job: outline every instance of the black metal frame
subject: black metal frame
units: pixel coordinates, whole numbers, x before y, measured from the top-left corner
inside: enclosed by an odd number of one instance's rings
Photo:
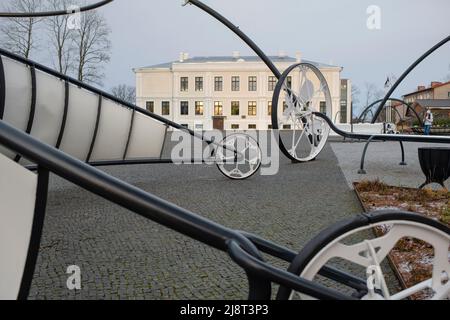
[[[381,103],[372,120],[374,124],[381,113],[386,104],[394,92],[407,76],[423,61],[429,56],[448,42],[450,41],[450,36],[448,36],[430,49],[425,53],[410,66],[400,77],[388,92]]]
[[[128,209],[144,217],[206,244],[219,250],[228,252],[232,258],[245,269],[249,283],[249,299],[256,300],[265,300],[271,298],[271,283],[274,282],[320,299],[354,299],[337,291],[301,278],[284,270],[275,268],[264,261],[261,252],[265,252],[288,262],[292,261],[295,256],[294,252],[258,237],[227,228],[214,222],[179,207],[113,177],[40,141],[0,120],[0,144],[9,149],[19,154],[38,165],[39,183],[36,205],[36,214],[26,271],[20,297],[26,299],[36,263],[37,251],[42,232],[43,213],[47,196],[48,174],[50,172],[116,204]],[[326,267],[321,272],[332,279],[362,291],[364,281],[333,268]]]
[[[63,116],[60,131],[55,147],[59,150],[64,134],[67,121],[68,112],[69,110],[70,90],[70,86],[68,82],[64,81],[65,88],[65,92],[64,107]]]
[[[196,132],[167,119],[116,97],[111,94],[60,73],[50,68],[0,48],[0,115],[2,115],[4,109],[4,105],[6,81],[3,66],[3,56],[22,63],[30,68],[32,97],[28,122],[25,132],[30,134],[34,123],[36,108],[36,97],[37,93],[36,72],[38,70],[55,77],[65,82],[65,88],[64,111],[60,130],[55,147],[58,149],[62,142],[68,115],[70,95],[70,84],[96,94],[99,98],[97,117],[93,136],[86,159],[86,162],[95,166],[105,166],[135,164],[155,164],[174,163],[171,159],[154,158],[148,159],[126,160],[126,156],[128,151],[134,126],[134,120],[137,112],[149,117],[163,124],[168,128],[170,127],[187,133],[193,137],[201,140],[207,144],[222,148],[228,149],[228,147],[217,142],[205,139],[203,135]],[[112,101],[125,108],[132,110],[132,116],[126,145],[124,150],[122,159],[118,160],[104,161],[90,161],[93,153],[99,130],[103,101],[105,98]],[[208,163],[204,160],[190,159],[192,163]],[[21,160],[21,156],[17,155],[14,161],[18,162]],[[30,169],[36,169],[36,166],[29,166]],[[164,152],[162,148],[161,155]],[[167,137],[167,128],[166,133],[165,137]]]
[[[407,109],[413,112],[419,122],[420,125],[423,126],[423,122],[421,118],[416,111],[412,106],[403,100],[395,98],[390,98],[386,101],[391,101],[398,102],[407,107]],[[359,123],[360,122],[364,122],[368,113],[376,104],[380,103],[384,100],[382,99],[381,99],[374,102],[368,106],[363,110],[358,118]],[[401,120],[404,120],[402,116],[399,113],[396,107],[392,107],[397,113],[400,116]],[[387,108],[386,104],[383,108]],[[374,117],[374,113],[372,112],[372,116]]]
[[[116,204],[128,209],[142,216],[208,245],[222,251],[227,251],[233,260],[245,270],[249,281],[249,298],[254,300],[271,299],[271,283],[273,282],[319,299],[354,299],[354,298],[272,266],[265,262],[262,255],[263,252],[291,263],[296,256],[294,252],[253,235],[230,229],[179,207],[115,178],[32,137],[29,133],[22,132],[0,119],[0,144],[38,165],[38,184],[35,208],[35,213],[27,261],[19,296],[20,300],[27,298],[36,263],[41,236],[48,190],[48,178],[50,172]],[[364,279],[359,279],[333,268],[326,267],[321,270],[322,275],[363,292],[366,287]],[[104,95],[109,98],[109,96],[93,88],[99,94],[99,109],[97,119],[97,130],[101,112],[101,102]],[[138,110],[154,118],[158,117],[143,110]],[[163,119],[166,124],[172,126],[180,126]],[[321,114],[325,120],[334,125],[327,117]],[[35,65],[31,65],[32,74],[35,70]],[[73,83],[71,79],[65,78],[67,82]],[[91,150],[95,143],[94,134]],[[80,87],[87,87],[81,82]]]
[[[227,27],[248,45],[262,60],[278,79],[279,82],[284,83],[286,77],[288,72],[281,73],[269,58],[244,32],[237,26],[232,23],[226,18],[205,4],[198,0],[185,0],[185,4],[191,4],[201,9],[216,19]],[[441,47],[450,40],[450,35],[429,50],[420,58],[401,76],[382,102],[374,117],[373,122],[374,124],[379,115],[395,90],[411,71],[421,62],[435,51]],[[450,138],[441,137],[438,139],[432,139],[426,136],[408,138],[408,137],[401,135],[391,135],[391,137],[386,137],[387,135],[381,138],[377,137],[373,140],[390,141],[417,142],[438,143],[450,143]],[[338,129],[328,117],[321,114],[314,114],[324,119],[337,134],[345,138],[361,140],[369,140],[373,135],[365,134],[356,134]],[[274,95],[281,93],[274,90]],[[277,126],[273,122],[272,126]],[[283,145],[281,141],[279,145]]]
[[[0,120],[2,120],[4,115],[5,106],[6,90],[5,86],[3,85],[1,86],[0,87]],[[5,75],[3,63],[3,59],[0,55],[0,83],[5,83]]]
[[[31,101],[29,115],[27,125],[25,132],[28,134],[30,134],[32,130],[35,117],[36,109],[37,90],[36,85],[36,71],[35,67],[32,63],[29,67],[30,68],[31,82]],[[21,159],[21,155],[17,154],[15,158],[15,162],[19,162]],[[0,83],[0,86],[6,87],[6,83],[4,83],[6,82]]]
[[[358,172],[358,174],[367,174],[366,170],[365,169],[365,161],[368,148],[371,143],[376,137],[376,135],[373,135],[372,137],[368,139],[365,145],[362,155],[361,159],[360,168]],[[405,151],[403,141],[400,141],[401,154],[402,158],[401,162],[398,164],[401,166],[407,166],[407,164],[405,158]]]
[[[49,170],[39,166],[38,171],[37,191],[36,193],[35,208],[33,221],[31,235],[28,248],[28,252],[18,297],[19,300],[27,300],[31,286],[39,251],[42,233],[45,217],[47,199],[49,180]]]
[[[56,11],[34,12],[0,12],[0,18],[24,18],[45,17],[62,15],[73,14],[77,12],[83,12],[93,10],[101,7],[112,2],[114,0],[104,0],[93,4],[81,7],[77,10],[70,10],[68,9]]]

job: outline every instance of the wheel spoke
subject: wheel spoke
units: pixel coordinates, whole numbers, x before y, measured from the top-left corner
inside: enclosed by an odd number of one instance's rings
[[[432,299],[441,299],[450,298],[450,266],[449,257],[450,235],[445,236],[441,233],[434,231],[427,225],[422,226],[421,224],[410,222],[395,221],[390,223],[381,223],[350,231],[336,239],[331,241],[317,256],[312,259],[313,263],[307,264],[307,268],[302,270],[301,276],[309,280],[313,280],[322,268],[333,259],[339,259],[353,263],[367,269],[375,267],[378,271],[374,274],[370,273],[368,275],[375,277],[375,289],[381,289],[382,295],[376,294],[373,290],[364,298],[369,299],[382,298],[388,300],[400,300],[405,299],[425,290],[430,289],[434,294]],[[434,256],[432,264],[433,268],[432,277],[410,287],[391,295],[386,280],[388,279],[383,272],[381,266],[388,256],[397,245],[399,241],[405,238],[410,238],[419,240],[425,242],[434,248]],[[364,234],[367,230],[388,225],[391,227],[384,235],[371,239],[366,239],[355,244],[344,244],[343,242],[350,238],[354,238],[360,232]],[[301,298],[309,298],[305,296],[301,294]]]
[[[322,122],[317,122],[313,113],[316,107],[312,104],[319,99],[323,100],[324,95],[327,106],[331,106],[331,96],[326,81],[323,80],[323,76],[317,68],[308,64],[300,64],[290,71],[298,78],[297,84],[292,88],[287,88],[287,82],[283,82],[284,97],[287,109],[282,112],[276,112],[276,118],[273,125],[283,130],[287,130],[289,128],[292,132],[285,131],[280,138],[280,144],[283,144],[282,149],[288,158],[295,161],[305,162],[314,159],[322,150],[327,140],[330,131],[328,127],[323,127]],[[307,138],[308,142],[303,145],[302,140]],[[288,75],[284,74],[282,79],[286,79]],[[315,83],[319,84],[317,89]],[[315,79],[319,79],[318,83]],[[281,118],[277,117],[281,114]],[[303,132],[299,133],[300,129]]]
[[[230,152],[230,150],[223,148],[218,148],[216,155],[216,162],[219,169],[227,176],[234,179],[244,179],[254,174],[260,168],[262,155],[257,142],[248,136],[243,134],[235,134],[228,137],[223,141],[222,145],[227,146],[235,150],[233,156],[225,156],[223,152]]]

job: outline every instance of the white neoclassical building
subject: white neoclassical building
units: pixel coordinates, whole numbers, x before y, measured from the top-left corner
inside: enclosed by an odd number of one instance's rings
[[[189,58],[189,54],[181,53],[178,61],[171,62],[134,69],[136,77],[136,93],[137,105],[148,110],[194,130],[205,130],[218,129],[249,130],[253,129],[266,130],[271,128],[271,104],[273,92],[277,80],[258,56],[240,56],[238,52],[234,52],[232,56],[208,57],[197,57]],[[284,70],[296,62],[307,62],[315,65],[322,71],[329,85],[332,99],[332,118],[338,123],[349,123],[351,114],[351,85],[349,80],[341,79],[342,67],[334,66],[301,59],[301,54],[297,53],[295,58],[282,53],[277,56],[269,57],[280,70]],[[300,79],[294,74],[289,80],[294,88]],[[318,112],[325,101],[316,101],[316,107]]]

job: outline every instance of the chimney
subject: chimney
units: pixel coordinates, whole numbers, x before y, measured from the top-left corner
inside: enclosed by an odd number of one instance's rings
[[[287,55],[285,51],[281,50],[280,50],[278,54],[278,57],[281,58],[285,58]]]
[[[296,54],[296,63],[301,63],[302,59],[302,55],[300,51],[297,51]]]
[[[181,52],[179,55],[179,62],[184,62],[185,58],[184,60],[184,52]]]
[[[418,86],[417,91],[425,90],[427,88],[424,86]]]
[[[234,59],[239,59],[240,57],[240,52],[238,51],[233,51],[232,55]]]
[[[435,82],[431,82],[431,87],[433,88],[442,84],[442,82],[438,82],[434,81]]]

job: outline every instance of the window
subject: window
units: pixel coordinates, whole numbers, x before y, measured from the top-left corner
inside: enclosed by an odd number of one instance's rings
[[[223,77],[215,77],[214,84],[215,91],[223,91]]]
[[[283,113],[287,110],[288,106],[286,102],[287,101],[283,101]]]
[[[230,129],[237,130],[240,128],[239,124],[232,124],[231,127],[232,128]]]
[[[268,125],[268,130],[272,130],[273,129],[273,125],[269,124],[271,125]]]
[[[272,101],[269,101],[268,104],[268,116],[271,116],[272,114]]]
[[[222,102],[215,102],[214,105],[214,115],[217,116],[223,116],[223,106]]]
[[[170,102],[168,101],[163,101],[162,104],[162,115],[170,115]]]
[[[195,80],[195,91],[196,91],[200,92],[203,91],[203,77],[196,77]]]
[[[255,76],[250,76],[249,79],[249,86],[248,90],[251,91],[257,91],[257,77]]]
[[[204,113],[204,103],[201,101],[196,101],[195,104],[195,115],[198,116],[202,116]]]
[[[250,101],[248,104],[248,115],[251,116],[256,116],[257,114],[257,103],[254,101]]]
[[[347,123],[347,102],[346,100],[342,100],[341,102],[340,115],[340,122],[343,123]]]
[[[256,124],[249,124],[248,127],[248,129],[252,130],[257,128]]]
[[[203,130],[204,127],[203,124],[196,124],[195,126],[195,130]]]
[[[239,116],[240,112],[240,105],[239,101],[232,101],[231,104],[231,115],[234,116]]]
[[[288,76],[286,80],[286,85],[288,89],[291,89],[292,87],[292,77],[290,76]]]
[[[283,129],[286,130],[290,130],[291,129],[291,125],[283,125]]]
[[[187,101],[181,101],[180,104],[180,114],[183,115],[188,115],[189,113],[189,102]]]
[[[277,78],[274,76],[269,76],[268,85],[268,91],[274,91],[275,87],[277,83]]]
[[[450,98],[450,92],[448,92],[448,98]]]
[[[152,113],[154,113],[154,101],[147,101],[146,104],[146,110]]]
[[[188,77],[181,77],[180,80],[180,91],[185,92],[189,91],[188,90]]]
[[[239,91],[240,89],[240,77],[238,76],[233,76],[232,79],[232,83],[231,88],[232,86],[232,91]]]
[[[320,104],[320,113],[326,114],[327,112],[326,103],[325,101],[321,101]]]

